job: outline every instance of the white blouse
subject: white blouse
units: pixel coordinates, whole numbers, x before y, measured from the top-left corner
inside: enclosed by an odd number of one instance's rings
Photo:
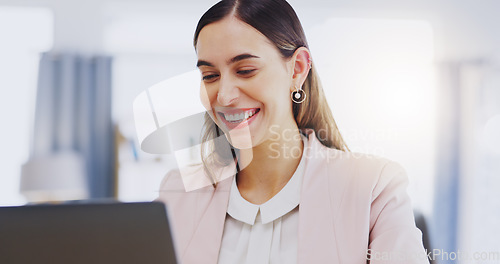
[[[298,229],[300,193],[304,169],[304,155],[303,155],[294,174],[282,190],[264,204],[256,205],[249,202],[242,197],[236,185],[236,177],[234,177],[231,188],[218,263],[223,264],[230,264],[239,263],[244,264],[283,263],[292,264],[297,262]],[[307,139],[303,136],[305,149]]]

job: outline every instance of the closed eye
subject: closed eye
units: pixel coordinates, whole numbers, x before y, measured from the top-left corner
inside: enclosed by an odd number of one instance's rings
[[[255,69],[250,69],[248,70],[241,70],[236,72],[241,75],[246,75],[251,73],[255,71]]]
[[[216,74],[209,74],[211,75],[207,75],[202,77],[203,81],[209,81],[213,80],[213,79],[218,77],[218,75]]]

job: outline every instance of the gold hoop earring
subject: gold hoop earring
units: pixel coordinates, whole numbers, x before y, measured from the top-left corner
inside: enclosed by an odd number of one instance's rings
[[[296,91],[293,91],[291,94],[291,100],[295,103],[299,104],[305,101],[306,97],[306,93],[304,92],[302,88],[300,88],[300,89],[296,87]]]

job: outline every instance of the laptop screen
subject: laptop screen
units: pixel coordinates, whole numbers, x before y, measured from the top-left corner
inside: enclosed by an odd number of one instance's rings
[[[24,206],[18,207],[0,207],[0,263],[51,263],[55,264],[82,263],[118,263],[122,264],[133,263],[176,263],[175,253],[164,204],[157,202],[145,203],[102,203]]]

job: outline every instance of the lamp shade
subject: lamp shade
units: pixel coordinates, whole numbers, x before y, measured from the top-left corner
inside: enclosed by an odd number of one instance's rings
[[[33,158],[23,165],[21,171],[21,176],[20,191],[26,197],[29,202],[41,202],[58,201],[88,199],[89,194],[86,179],[86,172],[84,160],[81,156],[73,152],[62,152],[56,154]]]

